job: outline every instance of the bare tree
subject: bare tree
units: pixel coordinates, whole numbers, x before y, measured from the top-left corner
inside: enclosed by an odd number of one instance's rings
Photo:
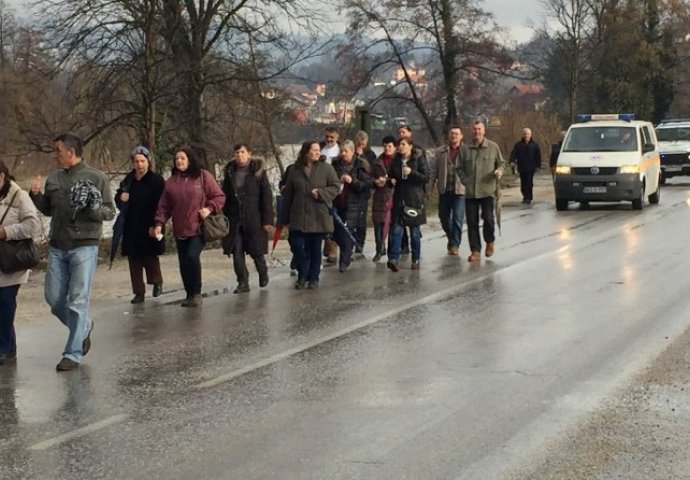
[[[557,65],[561,76],[561,82],[567,98],[568,112],[571,124],[574,120],[578,105],[578,92],[582,85],[583,72],[586,67],[587,52],[586,47],[589,38],[592,34],[593,6],[591,0],[541,0],[548,18],[554,21],[558,25],[553,35],[553,49],[551,53],[551,65]]]
[[[421,115],[433,141],[438,144],[440,140],[436,127],[436,118],[431,117],[424,93],[409,66],[411,58],[421,59],[427,70],[438,70],[440,80],[436,86],[444,98],[442,117],[444,128],[458,121],[458,114],[463,85],[470,77],[479,78],[483,72],[504,72],[512,63],[499,44],[497,36],[499,29],[493,20],[492,15],[481,8],[477,0],[410,0],[403,2],[388,0],[382,2],[371,0],[345,0],[344,7],[349,19],[349,41],[343,50],[351,64],[361,66],[360,72],[366,73],[359,79],[366,84],[383,69],[393,66],[402,70],[403,74],[402,82],[407,86],[408,99],[413,103]],[[382,94],[390,98],[396,89],[390,89]]]

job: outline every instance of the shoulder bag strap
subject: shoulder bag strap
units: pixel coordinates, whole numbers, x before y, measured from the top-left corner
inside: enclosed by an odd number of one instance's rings
[[[2,217],[0,220],[0,224],[3,224],[7,214],[8,214],[9,210],[11,207],[19,191],[20,190],[16,190],[11,199],[7,207],[7,208]]]
[[[205,188],[203,170],[201,170],[200,173],[200,178],[202,195],[201,208],[205,208],[205,202],[206,198],[205,193]]]

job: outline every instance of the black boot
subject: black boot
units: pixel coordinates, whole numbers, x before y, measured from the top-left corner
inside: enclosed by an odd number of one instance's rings
[[[268,285],[269,281],[269,277],[268,272],[267,270],[261,270],[263,271],[259,271],[259,286],[262,288]]]
[[[163,282],[154,284],[153,288],[153,292],[152,296],[155,297],[157,297],[161,295],[162,293],[162,283]]]
[[[246,293],[250,291],[249,287],[248,282],[240,282],[234,290],[233,293],[235,294]]]

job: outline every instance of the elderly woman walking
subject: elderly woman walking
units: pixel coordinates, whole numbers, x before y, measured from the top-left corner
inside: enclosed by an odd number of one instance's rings
[[[172,218],[173,234],[175,238],[181,275],[187,297],[180,305],[184,307],[196,307],[201,305],[202,275],[200,257],[205,242],[201,230],[202,220],[211,214],[221,212],[225,202],[225,195],[211,173],[202,169],[196,152],[190,146],[182,146],[176,150],[171,177],[166,181],[164,190],[159,202],[157,212],[154,220],[155,224],[150,233],[152,237],[158,237],[168,219]]]
[[[308,288],[313,289],[318,287],[320,276],[322,243],[326,235],[334,230],[333,219],[330,212],[333,200],[340,193],[340,183],[333,167],[320,159],[320,149],[318,141],[306,141],[302,146],[297,159],[287,178],[283,194],[283,218],[290,228],[291,241],[298,269],[298,279],[295,285],[296,289]]]
[[[143,273],[145,270],[147,283],[153,286],[153,297],[158,297],[162,292],[162,276],[159,258],[164,252],[164,242],[150,237],[149,230],[153,226],[158,203],[163,192],[165,183],[162,176],[151,170],[150,155],[149,150],[143,146],[138,146],[131,153],[132,170],[121,182],[115,196],[115,203],[125,217],[122,241],[122,255],[127,256],[133,293],[132,304],[144,303],[146,290]]]
[[[355,143],[347,139],[341,146],[341,154],[331,163],[343,186],[341,193],[334,199],[334,210],[342,222],[334,224],[334,238],[340,249],[339,264],[339,272],[345,272],[350,264],[353,251],[353,247],[357,246],[360,251],[363,246],[362,240],[364,236],[361,232],[367,228],[367,216],[368,202],[373,184],[369,163],[363,158],[355,154]],[[357,240],[358,246],[352,240]]]

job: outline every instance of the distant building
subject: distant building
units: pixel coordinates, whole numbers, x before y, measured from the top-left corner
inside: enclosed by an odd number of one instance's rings
[[[547,99],[546,93],[543,85],[538,83],[519,83],[510,88],[506,96],[506,100],[505,104],[507,108],[518,108],[522,110],[526,110],[537,111],[542,109]]]
[[[414,62],[410,62],[405,68],[401,67],[397,67],[393,73],[391,83],[392,86],[405,80],[405,69],[413,84],[418,87],[426,87],[428,84],[426,77],[426,70],[421,68],[416,68]]]

